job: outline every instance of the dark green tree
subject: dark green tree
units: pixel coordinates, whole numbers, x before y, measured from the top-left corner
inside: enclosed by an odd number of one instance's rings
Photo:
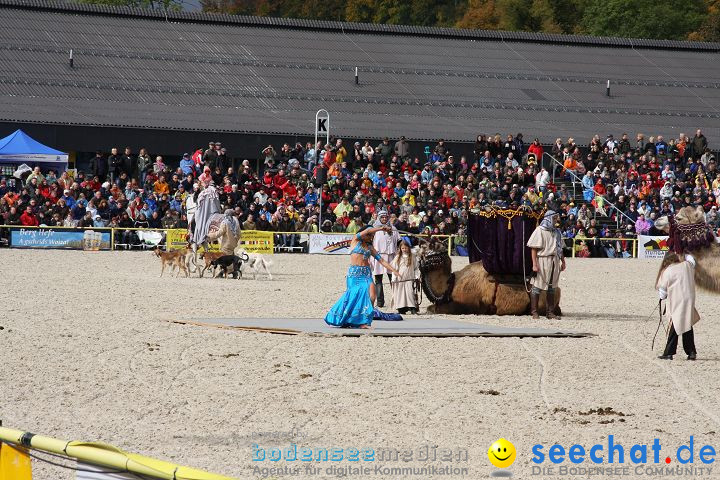
[[[707,7],[702,0],[587,0],[580,25],[582,33],[595,36],[606,36],[636,38],[667,39],[683,40],[700,26],[707,12]]]
[[[399,24],[521,31],[660,39],[685,39],[715,41],[720,40],[720,0],[201,0],[205,11],[250,15],[316,19],[387,24]],[[158,0],[83,0],[92,2],[165,8]],[[159,0],[174,5],[180,4],[185,0]]]
[[[687,37],[691,40],[697,41],[720,42],[720,0],[707,0],[708,10],[707,15],[697,31],[692,33]]]

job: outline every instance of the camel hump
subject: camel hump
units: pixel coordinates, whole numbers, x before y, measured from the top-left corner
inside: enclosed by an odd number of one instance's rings
[[[720,244],[714,243],[709,248],[701,249],[691,252],[696,261],[695,276],[696,286],[702,289],[715,293],[720,293]]]

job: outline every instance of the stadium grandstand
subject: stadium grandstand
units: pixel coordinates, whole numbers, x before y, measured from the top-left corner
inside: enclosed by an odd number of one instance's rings
[[[331,134],[347,139],[408,138],[412,152],[419,156],[428,142],[443,138],[459,152],[471,153],[477,134],[525,132],[526,140],[536,137],[549,146],[557,137],[574,137],[582,146],[594,135],[650,132],[672,137],[701,128],[712,145],[720,139],[720,85],[716,58],[720,44],[571,36],[514,32],[482,31],[221,15],[192,12],[164,12],[43,0],[0,0],[0,16],[5,27],[0,33],[0,96],[0,136],[21,128],[39,140],[80,155],[120,143],[146,146],[150,151],[173,156],[211,140],[222,141],[235,158],[256,158],[265,145],[308,140],[314,133],[314,112],[323,107],[331,113]]]

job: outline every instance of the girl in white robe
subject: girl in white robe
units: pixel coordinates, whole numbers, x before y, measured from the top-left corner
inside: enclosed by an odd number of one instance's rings
[[[419,312],[419,307],[413,287],[414,281],[419,278],[419,271],[416,259],[409,244],[404,240],[398,241],[398,252],[392,262],[393,267],[401,274],[397,277],[393,277],[392,288],[392,308],[397,309],[399,313],[404,314],[409,311],[416,314]]]
[[[696,351],[694,340],[693,326],[700,318],[695,306],[695,282],[694,278],[695,260],[691,255],[679,255],[669,251],[664,262],[667,266],[660,273],[656,284],[660,300],[666,300],[666,311],[670,320],[669,334],[665,351],[659,358],[671,361],[677,350],[678,336],[682,335],[683,348],[689,360],[696,360]]]

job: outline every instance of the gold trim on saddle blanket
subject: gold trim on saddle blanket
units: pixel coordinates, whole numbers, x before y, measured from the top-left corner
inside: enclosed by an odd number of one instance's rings
[[[499,216],[508,220],[508,230],[512,229],[512,225],[511,222],[514,217],[519,216],[526,216],[536,220],[536,225],[539,224],[540,220],[544,217],[545,211],[539,213],[534,211],[528,207],[521,207],[517,209],[506,209],[495,207],[484,207],[486,208],[471,211],[472,214],[475,214],[485,218],[496,218]]]

